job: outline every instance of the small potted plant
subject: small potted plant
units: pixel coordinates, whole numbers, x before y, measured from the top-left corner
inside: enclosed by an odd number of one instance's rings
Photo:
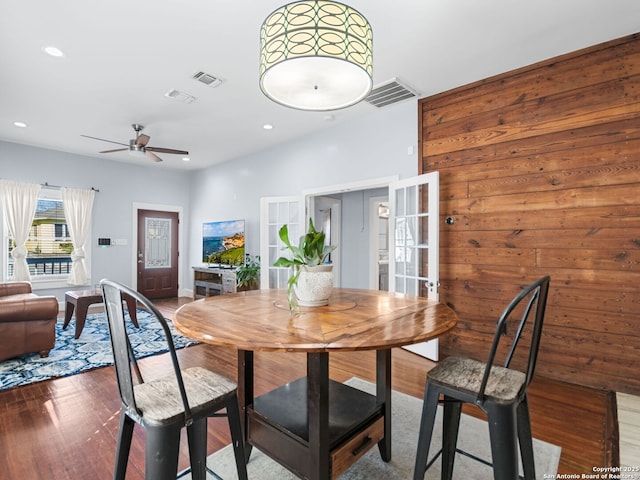
[[[245,254],[245,262],[235,270],[236,275],[237,289],[239,291],[258,289],[259,285],[260,260],[260,256],[252,256],[249,254]]]
[[[300,237],[298,245],[293,245],[289,239],[288,226],[284,224],[279,231],[280,238],[291,253],[291,257],[279,257],[273,265],[279,267],[293,267],[293,273],[288,282],[288,298],[290,309],[294,310],[296,303],[302,306],[319,306],[328,304],[333,284],[333,278],[332,265],[327,262],[330,253],[335,250],[337,246],[325,244],[325,232],[315,230],[312,219],[309,219],[308,231]]]

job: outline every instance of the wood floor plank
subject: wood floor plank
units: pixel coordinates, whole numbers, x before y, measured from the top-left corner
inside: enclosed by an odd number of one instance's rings
[[[70,377],[55,379],[0,392],[0,462],[3,466],[0,479],[46,478],[50,480],[73,480],[89,478],[110,478],[112,474],[120,405],[113,367],[104,367]],[[530,397],[533,436],[562,446],[559,474],[588,474],[594,466],[611,465],[609,442],[618,440],[607,437],[606,425],[611,415],[608,393],[538,377],[533,381]],[[256,379],[255,389],[258,395],[305,374],[305,360],[303,355],[284,353],[258,353],[255,357]],[[394,389],[421,398],[427,371],[435,364],[403,349],[394,349],[393,354],[392,380]],[[235,380],[237,356],[233,350],[207,345],[198,345],[179,350],[178,354],[182,367],[202,365]],[[375,354],[371,352],[346,352],[332,355],[330,361],[330,374],[333,379],[343,381],[355,376],[371,381],[375,381]],[[127,474],[127,480],[142,480],[144,476],[144,431],[135,427]],[[208,450],[211,454],[231,442],[225,419],[211,419],[208,430]],[[141,360],[142,369],[158,376],[169,371],[165,354]],[[163,314],[170,319],[176,308],[190,299],[170,299],[156,302]],[[186,438],[181,438],[180,469],[189,465]],[[467,412],[482,417],[478,411],[469,408]]]

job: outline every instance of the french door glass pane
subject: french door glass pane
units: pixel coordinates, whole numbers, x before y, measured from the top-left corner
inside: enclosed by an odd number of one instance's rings
[[[396,191],[396,200],[395,198],[396,213],[395,211],[396,216],[403,216],[406,214],[405,203],[405,191],[404,189],[400,189]]]
[[[416,215],[418,212],[418,207],[417,186],[406,187],[406,203],[405,201],[406,209],[406,215]]]

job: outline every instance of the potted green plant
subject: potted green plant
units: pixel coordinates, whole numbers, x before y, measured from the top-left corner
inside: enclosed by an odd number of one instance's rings
[[[236,282],[238,291],[258,289],[259,285],[260,261],[260,256],[251,256],[250,254],[246,254],[244,263],[236,269]]]
[[[288,298],[290,309],[293,310],[297,304],[304,306],[318,306],[327,305],[333,284],[333,278],[332,265],[327,262],[330,253],[337,248],[333,245],[327,245],[325,241],[326,237],[324,231],[317,231],[313,224],[313,219],[309,219],[308,231],[300,237],[298,245],[293,245],[289,238],[288,225],[283,225],[279,231],[280,238],[290,252],[291,257],[279,257],[273,265],[277,267],[291,267],[294,271],[288,282]]]

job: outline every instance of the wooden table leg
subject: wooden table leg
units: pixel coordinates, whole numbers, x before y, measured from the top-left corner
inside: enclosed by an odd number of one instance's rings
[[[309,461],[310,467],[309,480],[330,480],[330,466],[331,460],[329,446],[329,379],[328,352],[307,353],[307,388],[309,440]]]
[[[238,397],[243,435],[245,443],[245,451],[246,461],[248,462],[252,451],[252,447],[248,442],[248,434],[247,425],[248,421],[247,410],[247,405],[253,404],[254,398],[254,351],[238,350],[238,360],[237,364],[238,372],[237,386],[238,390]]]
[[[66,296],[65,301],[65,319],[63,325],[63,330],[67,328],[73,315],[73,313],[75,306],[75,302],[74,302],[72,297],[68,296]]]
[[[75,314],[76,318],[75,333],[75,339],[79,338],[84,327],[86,321],[86,317],[88,312],[88,307],[95,302],[90,299],[86,298],[78,298],[76,302]]]
[[[378,444],[381,457],[386,463],[391,460],[391,396],[392,389],[391,382],[391,349],[386,349],[376,351],[376,394],[378,403],[384,404],[384,438]]]

